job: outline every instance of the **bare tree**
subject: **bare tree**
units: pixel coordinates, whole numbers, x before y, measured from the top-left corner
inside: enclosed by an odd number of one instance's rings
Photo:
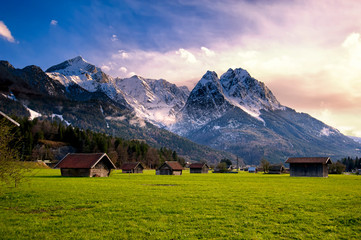
[[[13,130],[13,126],[9,124],[7,120],[1,118],[0,123],[0,181],[6,184],[10,184],[14,183],[16,187],[24,178],[25,174],[28,170],[20,160],[19,153],[18,149],[20,141],[16,138]]]
[[[270,164],[266,159],[262,159],[261,162],[261,166],[263,169],[264,173],[268,172],[269,170]]]

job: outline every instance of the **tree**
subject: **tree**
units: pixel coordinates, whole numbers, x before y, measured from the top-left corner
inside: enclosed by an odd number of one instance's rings
[[[226,162],[222,162],[218,163],[216,168],[218,172],[219,171],[221,173],[227,172],[228,171],[228,167]]]
[[[270,164],[266,159],[262,159],[261,162],[261,167],[263,168],[264,172],[265,173],[269,171]]]
[[[16,187],[23,179],[26,172],[28,171],[20,161],[19,151],[18,150],[20,141],[15,136],[14,127],[8,124],[8,122],[3,119],[0,122],[0,181],[6,184],[14,183]]]
[[[224,162],[227,166],[228,169],[232,164],[232,161],[226,158],[222,159],[221,159],[220,163]]]
[[[329,169],[328,170],[330,174],[341,174],[345,171],[346,167],[345,165],[338,161],[337,162],[329,165]]]

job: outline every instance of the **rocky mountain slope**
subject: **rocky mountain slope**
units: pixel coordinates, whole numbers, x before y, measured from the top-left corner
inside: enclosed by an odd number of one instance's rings
[[[45,71],[50,78],[57,80],[66,87],[74,85],[78,85],[90,92],[94,92],[98,91],[104,93],[113,100],[132,109],[137,116],[160,127],[175,123],[175,114],[184,104],[189,94],[189,90],[185,87],[179,87],[164,80],[145,79],[139,76],[134,76],[130,78],[121,79],[112,77],[106,74],[99,68],[89,63],[80,56],[79,56],[49,68]]]
[[[24,91],[22,99],[27,99],[31,107],[40,109],[41,101],[34,104],[35,95],[52,97],[55,104],[42,108],[42,113],[59,115],[72,124],[88,122],[86,127],[92,126],[92,121],[96,121],[95,125],[99,130],[126,135],[130,137],[145,139],[154,145],[173,145],[172,149],[177,149],[175,142],[190,140],[217,149],[232,153],[242,158],[248,163],[257,163],[263,158],[276,162],[284,162],[289,156],[329,156],[335,158],[361,155],[360,144],[343,135],[339,131],[304,113],[300,113],[281,104],[264,83],[255,79],[244,69],[230,69],[220,77],[214,72],[209,71],[204,75],[191,92],[185,87],[179,87],[164,80],[147,79],[137,76],[123,79],[110,77],[99,68],[87,62],[80,56],[49,68],[45,74],[38,68],[34,66],[19,70],[14,69],[7,73],[23,80],[18,83],[4,83],[9,89],[5,88],[7,101],[12,101],[12,96],[19,98]],[[82,103],[81,107],[71,108],[67,101],[78,104]],[[72,109],[77,109],[76,117],[67,116]],[[154,126],[166,129],[183,137],[178,139],[174,134]],[[43,81],[42,87],[35,84]],[[27,68],[34,68],[35,74]],[[85,112],[82,118],[80,112]],[[101,104],[104,100],[107,104]],[[91,109],[85,105],[91,105]]]
[[[240,68],[235,70],[230,69],[219,78],[215,72],[208,71],[193,89],[183,109],[177,115],[178,121],[169,129],[196,142],[233,153],[252,163],[259,162],[263,157],[273,162],[282,162],[290,156],[328,156],[337,158],[350,155],[360,155],[360,145],[343,135],[339,131],[304,113],[298,113],[294,110],[281,105],[265,84],[251,77],[246,70]]]
[[[231,154],[214,150],[208,147],[196,144],[187,139],[155,126],[146,121],[135,114],[133,109],[124,98],[120,97],[110,98],[105,90],[111,88],[102,84],[107,81],[110,83],[116,82],[109,77],[99,78],[91,76],[85,79],[80,79],[88,70],[93,68],[87,67],[75,73],[80,73],[79,78],[81,81],[77,83],[73,81],[64,82],[66,80],[70,80],[74,79],[74,72],[68,71],[69,76],[62,75],[52,78],[52,74],[43,72],[39,67],[33,66],[26,67],[23,69],[16,69],[9,63],[5,61],[0,61],[0,110],[8,114],[12,114],[20,116],[37,117],[45,119],[61,121],[71,125],[85,129],[89,129],[128,139],[137,139],[144,140],[153,147],[166,147],[177,151],[179,155],[193,161],[208,160],[211,164],[222,158],[228,158],[235,159],[235,156]],[[91,92],[81,86],[90,87],[85,83],[81,82],[89,81],[93,87]],[[67,62],[52,68],[59,70],[60,68],[64,70],[64,66],[69,66]],[[64,81],[59,81],[59,76],[63,78]],[[98,74],[100,69],[96,69]],[[105,76],[101,74],[98,76]]]

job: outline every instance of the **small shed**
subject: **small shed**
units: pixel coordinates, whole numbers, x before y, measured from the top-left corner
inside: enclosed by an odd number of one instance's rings
[[[273,164],[275,165],[270,165],[269,168],[268,173],[271,174],[280,174],[284,172],[285,170],[285,169],[283,165],[284,164]]]
[[[297,157],[295,158],[288,158],[285,162],[290,164],[290,176],[298,176],[319,177],[328,177],[328,164],[332,164],[331,158],[327,157]]]
[[[190,173],[208,173],[209,169],[209,166],[205,163],[193,163],[189,165],[190,171]]]
[[[54,168],[61,168],[61,176],[78,177],[108,177],[112,169],[116,168],[115,166],[108,156],[104,153],[72,153],[66,155],[63,159],[56,164]]]
[[[182,175],[182,171],[183,169],[179,162],[175,161],[166,161],[157,169],[156,174],[159,175]]]
[[[122,171],[122,173],[143,173],[144,166],[143,166],[141,162],[126,162],[128,163],[123,163],[121,167]]]
[[[248,170],[249,173],[257,173],[257,168],[255,167],[249,167]]]

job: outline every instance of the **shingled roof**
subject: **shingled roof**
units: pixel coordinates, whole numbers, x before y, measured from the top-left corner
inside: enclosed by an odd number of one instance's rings
[[[320,163],[325,164],[332,163],[331,159],[328,157],[296,157],[292,158],[288,158],[285,163]]]
[[[105,153],[70,153],[72,154],[68,154],[53,168],[76,168],[80,169],[80,168],[84,169],[88,169],[93,168],[104,156],[109,161],[111,165],[114,169],[116,168],[112,161],[109,158]]]
[[[203,168],[204,164],[207,168],[209,166],[205,163],[193,163],[189,165],[189,168],[195,169],[199,169]]]
[[[139,162],[126,162],[128,163],[123,163],[121,167],[122,170],[130,170],[134,169],[138,167],[138,165],[142,166],[143,170],[144,169],[143,165]]]
[[[165,162],[168,166],[174,170],[182,170],[183,168],[180,164],[179,162],[175,161],[165,161]]]

